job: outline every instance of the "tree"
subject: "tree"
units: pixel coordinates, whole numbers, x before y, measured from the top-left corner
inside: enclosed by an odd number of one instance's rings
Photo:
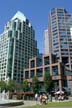
[[[39,81],[37,77],[38,76],[34,76],[32,80],[32,88],[34,93],[38,93],[39,91]]]
[[[6,83],[4,81],[0,81],[0,85],[1,93],[4,89],[5,91],[7,86]]]
[[[16,91],[21,91],[22,87],[20,83],[16,83]]]
[[[24,80],[22,84],[22,88],[24,92],[28,91],[29,89],[28,81],[26,80]]]
[[[45,73],[44,78],[44,86],[46,91],[48,92],[52,83],[52,79],[50,75],[51,74]]]
[[[7,87],[7,88],[10,92],[14,92],[16,89],[17,85],[15,81],[13,80],[9,80]]]

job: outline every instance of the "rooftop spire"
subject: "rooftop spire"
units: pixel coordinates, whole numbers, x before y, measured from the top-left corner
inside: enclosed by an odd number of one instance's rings
[[[13,16],[11,20],[13,20],[17,18],[23,21],[27,20],[26,19],[26,18],[22,12],[18,11],[17,12],[14,16]]]

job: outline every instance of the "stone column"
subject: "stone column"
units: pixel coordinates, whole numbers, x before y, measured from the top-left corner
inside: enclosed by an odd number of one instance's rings
[[[63,81],[59,80],[59,88],[61,91],[62,87],[62,82]]]
[[[71,97],[72,95],[72,80],[70,80],[70,85]]]

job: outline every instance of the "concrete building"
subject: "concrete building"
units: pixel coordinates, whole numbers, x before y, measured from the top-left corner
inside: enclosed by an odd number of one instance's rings
[[[64,8],[53,8],[50,12],[49,16],[48,27],[48,39],[47,38],[45,35],[45,39],[44,44],[47,39],[49,43],[50,47],[47,48],[47,46],[44,47],[46,55],[47,50],[48,50],[51,52],[49,53],[52,53],[56,55],[58,60],[62,62],[67,65],[67,68],[68,66],[70,70],[72,69],[71,65],[72,61],[72,36],[71,29],[72,21],[69,19],[72,19],[72,15],[67,12]],[[50,50],[48,49],[50,48]]]
[[[68,70],[68,73],[66,68],[65,70],[64,64],[60,63],[62,62],[58,62],[57,63],[56,58],[54,55],[50,54],[47,55],[41,55],[37,57],[35,57],[31,59],[29,59],[29,68],[24,70],[24,79],[27,79],[30,85],[31,88],[32,86],[32,78],[35,76],[37,76],[39,81],[40,89],[40,91],[43,91],[44,89],[44,75],[45,73],[49,73],[51,75],[53,83],[53,88],[51,89],[56,90],[66,88],[70,89],[72,95],[72,72],[69,72]]]
[[[49,44],[49,40],[48,29],[44,31],[44,52],[45,54],[49,54],[50,53],[50,49],[49,46],[50,48]]]
[[[47,28],[44,32],[44,54],[42,57],[41,55],[37,57],[35,57],[29,60],[29,68],[24,70],[24,79],[27,79],[31,86],[32,82],[32,80],[33,76],[37,76],[40,82],[40,86],[41,90],[43,89],[44,85],[43,86],[44,80],[43,80],[45,72],[50,73],[51,76],[53,81],[53,86],[54,90],[59,88],[60,89],[65,88],[67,89],[65,90],[70,89],[72,95],[72,15],[67,12],[64,8],[53,8],[50,12],[49,16],[48,29]]]
[[[34,57],[38,55],[37,42],[35,39],[35,32],[31,24],[28,19],[24,16],[24,14],[18,11],[10,21],[6,24],[4,28],[4,32],[1,34],[0,35],[0,80],[6,81],[7,79],[11,79],[16,81],[17,82],[22,82],[23,80],[23,72],[24,68],[28,68],[29,64],[29,58],[30,58]]]

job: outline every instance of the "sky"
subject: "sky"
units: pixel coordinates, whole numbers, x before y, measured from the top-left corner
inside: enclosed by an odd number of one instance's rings
[[[0,34],[2,33],[4,29],[4,25],[14,16],[17,11],[20,11],[26,16],[27,20],[28,18],[33,27],[35,31],[35,38],[37,41],[37,45],[39,49],[39,52],[42,53],[44,52],[44,47],[43,49],[44,43],[44,30],[47,29],[48,25],[48,17],[49,13],[52,8],[64,8],[70,13],[72,13],[72,0],[0,0]]]

